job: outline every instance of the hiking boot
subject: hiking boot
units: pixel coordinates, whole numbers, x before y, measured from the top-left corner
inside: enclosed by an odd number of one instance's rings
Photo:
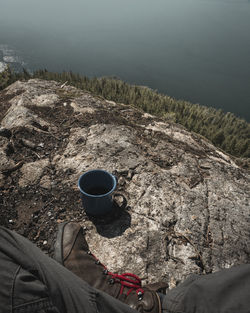
[[[90,285],[95,288],[105,292],[130,306],[132,308],[142,313],[162,313],[160,298],[156,291],[157,290],[162,287],[166,288],[166,284],[157,286],[155,284],[142,287],[140,278],[134,274],[128,273],[118,274],[110,272],[89,250],[88,244],[85,239],[83,228],[79,224],[71,222],[65,222],[67,223],[60,224],[54,248],[54,259],[56,260]]]

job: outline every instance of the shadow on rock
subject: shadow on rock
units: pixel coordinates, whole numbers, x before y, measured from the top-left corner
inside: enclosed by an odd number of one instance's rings
[[[112,211],[108,214],[104,216],[96,217],[87,215],[89,219],[95,226],[97,231],[100,235],[104,237],[111,238],[122,235],[126,229],[128,229],[131,225],[131,217],[128,211],[130,209],[127,205],[127,201],[124,195],[116,193],[114,196],[113,206]]]

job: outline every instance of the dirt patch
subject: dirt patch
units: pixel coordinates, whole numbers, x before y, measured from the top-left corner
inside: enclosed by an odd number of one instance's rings
[[[75,184],[65,184],[65,180],[70,173],[66,171],[57,171],[50,162],[45,168],[43,172],[43,177],[48,177],[49,183],[41,185],[40,181],[32,185],[21,188],[19,182],[22,172],[20,169],[23,164],[48,159],[51,161],[55,154],[60,154],[65,148],[68,142],[68,136],[72,125],[79,122],[73,118],[73,109],[69,106],[65,107],[60,102],[54,109],[32,107],[31,109],[39,116],[52,123],[52,125],[58,127],[58,131],[50,131],[37,125],[32,125],[34,129],[25,127],[18,127],[11,129],[8,133],[4,132],[0,134],[9,140],[7,154],[18,166],[0,173],[2,182],[0,190],[0,224],[14,230],[28,238],[42,248],[45,252],[49,252],[51,248],[51,240],[55,231],[57,224],[66,220],[84,220],[84,213],[82,207],[79,193]],[[11,96],[1,92],[0,94],[1,120],[10,106],[8,101],[17,94]]]
[[[50,175],[52,182],[50,190],[41,187],[39,183],[22,188],[17,183],[20,175],[19,171],[7,175],[6,179],[6,183],[4,187],[0,189],[1,205],[1,209],[0,224],[15,230],[29,239],[34,242],[46,252],[50,250],[51,243],[50,240],[56,229],[57,224],[66,220],[77,220],[82,221],[84,213],[82,207],[79,193],[75,185],[65,185],[64,180],[68,173],[62,172],[56,172],[52,167],[48,167],[45,173]]]

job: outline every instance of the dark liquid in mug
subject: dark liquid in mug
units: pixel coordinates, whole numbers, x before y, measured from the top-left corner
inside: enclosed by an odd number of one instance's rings
[[[85,192],[91,195],[100,195],[108,193],[111,190],[104,187],[93,187],[91,188],[86,190]]]

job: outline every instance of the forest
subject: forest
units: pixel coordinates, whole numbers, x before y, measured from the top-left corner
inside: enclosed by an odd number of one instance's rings
[[[0,73],[0,90],[6,87],[17,80],[26,80],[32,78],[38,78],[48,80],[53,80],[69,84],[98,96],[120,103],[131,105],[153,115],[155,115],[166,121],[174,122],[182,125],[188,130],[199,134],[211,141],[215,146],[223,150],[229,154],[238,158],[250,158],[250,124],[243,119],[237,117],[232,113],[197,104],[194,104],[184,100],[178,100],[144,86],[131,85],[119,79],[110,77],[103,77],[99,78],[95,77],[91,78],[70,72],[55,73],[45,70],[40,70],[30,73],[23,68],[23,72],[16,73],[7,66],[6,70]]]

